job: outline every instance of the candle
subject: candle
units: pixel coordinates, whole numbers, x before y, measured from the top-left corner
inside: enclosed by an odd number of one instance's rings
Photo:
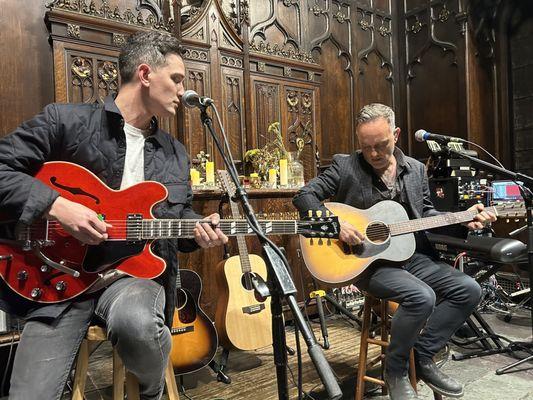
[[[277,180],[277,173],[276,169],[272,168],[268,170],[268,180],[271,188],[276,188]]]
[[[195,186],[200,185],[200,171],[194,168],[191,168],[190,171],[191,184]]]
[[[214,174],[214,162],[212,161],[206,161],[205,170],[206,168],[206,182],[209,186],[209,184],[213,184],[215,183]]]
[[[288,172],[287,159],[281,159],[279,160],[280,174],[280,186],[287,186],[288,184]]]

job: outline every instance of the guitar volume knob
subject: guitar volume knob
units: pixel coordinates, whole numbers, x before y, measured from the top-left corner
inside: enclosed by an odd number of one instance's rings
[[[55,285],[55,289],[59,292],[64,292],[66,290],[67,286],[66,282],[62,281],[58,281]]]
[[[30,294],[31,298],[35,300],[39,299],[42,295],[42,289],[38,288],[33,288]]]

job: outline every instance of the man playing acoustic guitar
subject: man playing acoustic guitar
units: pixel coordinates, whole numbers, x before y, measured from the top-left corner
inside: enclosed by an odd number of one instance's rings
[[[33,177],[46,161],[67,161],[80,165],[93,173],[112,189],[125,189],[146,179],[165,184],[169,197],[151,210],[156,218],[179,219],[203,219],[191,209],[192,193],[189,183],[189,160],[183,145],[159,128],[155,117],[174,117],[183,91],[185,71],[179,40],[167,34],[153,31],[135,34],[128,39],[119,56],[119,66],[122,85],[116,98],[108,97],[103,104],[50,104],[39,115],[24,123],[12,133],[0,140],[0,212],[13,218],[12,224],[3,226],[3,238],[14,239],[12,228],[16,225],[29,226],[44,219],[50,221],[50,225],[91,247],[104,243],[113,230],[124,229],[84,205],[66,199],[48,185]],[[154,242],[152,251],[166,261],[166,270],[154,280],[136,278],[119,273],[105,276],[82,295],[71,301],[49,304],[39,303],[40,290],[32,291],[32,301],[16,295],[4,282],[0,282],[0,308],[28,318],[15,356],[9,400],[60,399],[80,344],[93,317],[105,324],[109,339],[118,351],[127,369],[138,377],[142,399],[157,399],[161,397],[171,340],[169,328],[174,310],[177,266],[177,251],[192,251],[199,247],[211,247],[227,242],[227,238],[217,226],[219,222],[219,214],[213,214],[193,228],[194,239],[162,240]],[[62,182],[56,186],[83,196],[80,182]],[[52,290],[65,291],[65,284],[57,284]],[[61,274],[61,266],[57,265],[54,272]],[[88,196],[98,200],[94,193],[84,193]],[[28,275],[20,274],[19,280],[26,280]]]
[[[407,378],[408,360],[411,347],[415,349],[417,375],[435,391],[450,397],[460,397],[463,393],[462,385],[439,370],[433,361],[433,356],[444,346],[456,329],[462,325],[480,300],[481,289],[475,280],[450,266],[435,259],[425,234],[421,231],[416,236],[416,249],[414,255],[405,262],[401,268],[385,263],[371,266],[356,279],[358,287],[376,297],[394,301],[400,304],[392,320],[390,344],[387,349],[385,379],[392,400],[408,400],[418,398]],[[401,130],[395,126],[395,115],[390,107],[380,104],[371,104],[362,108],[358,115],[356,132],[361,149],[348,156],[335,155],[331,167],[300,190],[292,202],[303,214],[310,210],[325,209],[321,202],[328,198],[361,209],[366,209],[384,200],[392,200],[402,205],[410,219],[434,216],[442,214],[435,210],[430,199],[428,180],[424,165],[418,161],[405,155],[395,146]],[[350,246],[364,246],[365,235],[347,221],[341,221],[340,240]],[[487,223],[496,219],[495,214],[485,211],[481,203],[470,208],[479,212],[467,225],[469,229],[480,229]],[[382,228],[374,228],[373,235],[380,234]]]

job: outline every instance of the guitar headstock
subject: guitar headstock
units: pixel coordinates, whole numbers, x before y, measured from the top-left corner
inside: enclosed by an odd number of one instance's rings
[[[228,171],[224,170],[217,170],[217,174],[219,178],[220,186],[221,184],[221,189],[226,192],[229,196],[229,197],[233,197],[236,193],[236,189],[234,183],[233,183],[229,174]]]
[[[526,210],[523,201],[518,202],[502,203],[494,206],[498,213],[498,218],[507,218],[511,219],[516,218],[516,219],[521,218],[525,218],[526,214]]]
[[[331,215],[329,211],[323,213],[319,210],[315,211],[309,210],[307,217],[298,222],[298,233],[308,238],[315,238],[338,239],[340,232],[340,223],[338,217]]]

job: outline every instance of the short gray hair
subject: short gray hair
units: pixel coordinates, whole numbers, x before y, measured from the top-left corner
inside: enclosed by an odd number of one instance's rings
[[[129,37],[121,50],[119,57],[119,68],[122,82],[126,83],[132,80],[136,70],[139,65],[145,63],[154,68],[162,66],[166,64],[166,56],[169,54],[175,54],[181,57],[183,53],[183,49],[179,40],[175,37],[165,32],[151,31],[141,31]]]
[[[393,131],[396,128],[395,123],[395,113],[390,107],[380,103],[374,103],[364,106],[358,113],[356,119],[356,126],[381,118],[385,118]]]

